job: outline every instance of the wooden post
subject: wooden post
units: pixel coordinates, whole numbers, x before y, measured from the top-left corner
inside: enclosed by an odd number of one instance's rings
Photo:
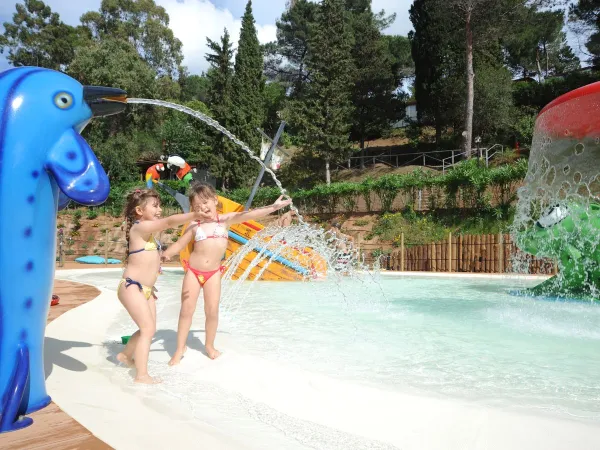
[[[452,273],[452,233],[450,232],[448,236],[448,241],[447,260],[447,271]]]
[[[490,260],[489,255],[489,235],[483,235],[482,238],[482,258],[483,256],[482,265],[482,272],[489,272],[489,264]]]
[[[558,260],[556,259],[554,259],[553,264],[553,272],[552,270],[553,275],[557,275],[558,273]]]
[[[497,251],[498,265],[497,270],[500,274],[504,272],[504,256],[503,235],[500,233],[498,233],[497,240],[498,243],[497,247]]]
[[[400,259],[400,271],[404,271],[405,269],[405,255],[404,238],[404,234],[402,231],[401,236],[401,240]]]
[[[473,272],[474,270],[473,245],[473,235],[467,235],[467,241],[466,245],[467,253],[467,272]]]
[[[457,271],[460,272],[464,271],[463,263],[464,257],[463,259],[464,253],[463,240],[463,236],[461,233],[458,238],[458,244],[457,255],[458,259],[457,264]]]
[[[481,236],[479,235],[475,235],[475,243],[474,248],[475,252],[474,256],[475,266],[475,272],[480,272],[481,270],[481,263],[480,259],[481,255]]]

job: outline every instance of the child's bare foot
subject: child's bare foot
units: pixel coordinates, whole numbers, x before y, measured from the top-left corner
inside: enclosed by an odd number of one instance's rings
[[[116,357],[117,360],[121,363],[129,367],[132,367],[134,364],[132,360],[123,353],[121,351]]]
[[[158,378],[154,378],[147,374],[140,376],[136,376],[135,380],[134,381],[135,383],[148,384],[158,384],[162,382],[162,380]]]
[[[177,350],[171,359],[168,364],[171,366],[178,365],[183,357],[186,351],[187,351],[187,347],[185,347],[182,352],[178,351]]]
[[[221,352],[217,350],[213,347],[206,347],[207,355],[208,353],[209,358],[214,360],[214,359],[218,358],[221,354]]]

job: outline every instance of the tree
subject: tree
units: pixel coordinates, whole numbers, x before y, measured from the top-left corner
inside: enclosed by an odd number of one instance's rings
[[[135,47],[139,54],[156,72],[158,76],[177,77],[183,59],[181,41],[174,36],[173,32],[169,27],[169,17],[164,8],[155,4],[154,0],[102,0],[99,12],[88,12],[82,15],[81,20],[83,25],[88,28],[94,40],[98,41],[106,38],[120,39],[128,42]]]
[[[463,36],[465,69],[466,97],[462,136],[464,153],[470,154],[472,145],[475,86],[474,55],[476,51],[483,53],[489,47],[493,48],[498,46],[498,36],[509,27],[514,27],[521,7],[526,4],[532,7],[538,7],[552,1],[550,0],[453,0],[448,1],[438,0],[430,0],[430,6],[439,12],[446,15],[447,19],[460,26]]]
[[[284,84],[280,82],[274,81],[266,84],[264,93],[266,117],[264,125],[264,130],[268,135],[272,136],[276,133],[281,121],[280,117],[280,113],[283,109],[284,102],[286,98],[286,88]]]
[[[409,15],[415,31],[410,33],[411,51],[414,62],[415,78],[414,86],[419,122],[423,124],[434,124],[436,131],[436,143],[439,148],[441,142],[442,132],[446,126],[456,124],[462,114],[465,81],[464,76],[464,45],[459,24],[441,9],[436,1],[426,0],[415,0],[410,9]]]
[[[200,75],[194,75],[180,74],[179,81],[181,88],[181,97],[183,101],[188,101],[197,100],[204,103],[208,101],[209,78],[204,72]]]
[[[588,35],[586,46],[589,53],[591,64],[596,65],[600,64],[600,0],[578,0],[577,3],[570,5],[569,14],[569,19],[571,23],[575,25],[575,31],[579,33]]]
[[[233,50],[228,31],[225,29],[219,43],[207,38],[207,44],[212,53],[206,54],[206,59],[210,64],[210,68],[207,73],[208,81],[208,90],[207,94],[209,107],[215,119],[227,129],[232,129],[234,118],[233,93],[233,67],[232,62]],[[219,133],[214,136],[213,153],[216,157],[211,160],[210,169],[215,176],[220,179],[222,190],[234,188],[242,184],[247,180],[248,162],[247,155],[226,137]]]
[[[291,122],[299,128],[299,139],[305,147],[322,157],[325,161],[326,182],[330,184],[330,164],[345,157],[349,148],[349,128],[353,111],[351,100],[352,83],[355,78],[353,62],[351,57],[352,39],[342,0],[323,0],[317,11],[316,22],[314,32],[309,41],[309,57],[306,65],[311,75],[311,82],[306,85],[303,98],[290,103],[287,113]]]
[[[400,80],[397,76],[397,70],[394,66],[388,42],[382,38],[375,15],[371,12],[370,0],[363,3],[364,7],[357,10],[351,15],[351,23],[354,42],[352,49],[352,56],[354,60],[355,76],[352,92],[352,102],[354,109],[352,119],[351,138],[360,142],[361,155],[364,155],[364,143],[367,138],[380,136],[383,131],[388,128],[393,120],[399,120],[403,115],[403,104],[396,92]],[[364,168],[364,161],[361,157],[361,168]]]
[[[218,156],[213,150],[212,144],[213,144],[212,132],[208,125],[189,115],[174,110],[170,110],[165,114],[165,119],[161,124],[159,135],[164,144],[166,150],[168,154],[177,154],[191,164],[197,163],[211,167],[218,165]],[[197,99],[183,103],[184,105],[193,110],[198,111],[211,117],[211,113],[206,105]]]
[[[86,128],[83,133],[103,164],[113,181],[132,180],[137,178],[135,162],[142,154],[161,155],[160,140],[156,138],[156,130],[165,111],[141,105],[126,110],[121,114],[92,121]],[[170,90],[159,84],[155,72],[139,55],[132,45],[122,40],[106,38],[78,49],[75,57],[66,72],[83,84],[119,87],[127,91],[130,97],[157,98],[172,98],[177,96],[180,92]]]
[[[83,29],[69,26],[62,22],[58,14],[52,11],[50,7],[38,0],[25,0],[24,4],[16,3],[16,13],[13,14],[12,23],[4,22],[4,34],[0,38],[0,54],[8,50],[7,60],[14,66],[35,66],[48,68],[56,70],[64,70],[74,57],[76,47],[88,37]]]
[[[414,76],[415,65],[411,53],[411,42],[408,37],[399,35],[383,35],[381,37],[387,46],[392,62],[392,69],[399,81],[404,78]]]
[[[271,79],[275,79],[287,84],[291,88],[291,97],[298,98],[302,95],[302,91],[310,76],[306,64],[309,51],[309,38],[315,22],[315,15],[319,4],[306,0],[297,0],[285,11],[276,23],[277,29],[277,41],[267,46],[266,74]]]
[[[263,75],[263,53],[257,35],[252,9],[252,2],[249,0],[243,17],[235,63],[232,83],[233,89],[233,99],[235,119],[232,125],[232,130],[237,137],[247,144],[254,152],[259,153],[261,140],[256,128],[261,127],[265,119],[264,108],[264,93],[265,79]]]
[[[506,57],[507,63],[514,73],[524,77],[537,74],[539,81],[545,76],[562,73],[579,67],[579,61],[566,42],[566,36],[563,30],[564,11],[560,10],[554,11],[538,11],[534,8],[524,6],[519,22],[521,25],[505,39]]]

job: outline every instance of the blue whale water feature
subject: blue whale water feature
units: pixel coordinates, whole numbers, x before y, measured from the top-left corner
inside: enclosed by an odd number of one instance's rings
[[[58,205],[65,206],[67,198],[89,206],[105,202],[109,192],[108,178],[91,149],[80,134],[92,117],[117,113],[124,109],[126,93],[119,89],[83,86],[71,77],[56,71],[34,67],[19,67],[0,73],[0,237],[0,401],[0,432],[16,430],[31,424],[31,418],[18,418],[47,406],[51,400],[46,391],[43,361],[44,334],[54,275],[56,216]]]

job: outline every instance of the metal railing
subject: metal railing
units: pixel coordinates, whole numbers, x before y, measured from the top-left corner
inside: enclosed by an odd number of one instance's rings
[[[426,152],[398,153],[393,153],[390,151],[386,151],[375,154],[354,156],[349,157],[344,165],[340,164],[336,164],[336,169],[342,170],[360,167],[361,163],[365,166],[370,165],[374,166],[379,163],[393,168],[397,168],[412,165],[442,169],[443,172],[457,163],[463,160],[470,155],[478,155],[481,160],[485,158],[486,168],[489,164],[489,160],[498,154],[503,153],[504,147],[499,144],[495,144],[490,147],[472,148],[470,152],[466,152],[459,149],[449,150],[437,150]],[[440,157],[449,153],[452,155],[443,158]]]

